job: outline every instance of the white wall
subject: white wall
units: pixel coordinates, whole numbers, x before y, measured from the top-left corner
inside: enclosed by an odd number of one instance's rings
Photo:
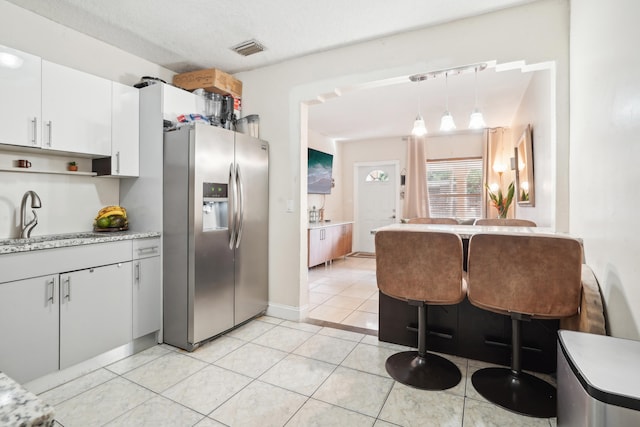
[[[144,75],[157,76],[170,81],[174,73],[166,69],[20,8],[4,0],[0,0],[0,44],[30,53],[48,60],[128,85],[135,83]],[[34,189],[42,199],[43,206],[38,211],[39,223],[34,229],[32,235],[86,231],[91,230],[93,217],[103,205],[118,204],[119,179],[96,178],[67,175],[58,175],[6,172],[0,172],[0,238],[17,237],[19,233],[20,202],[25,191]],[[0,148],[0,167],[11,167],[14,159],[29,159],[35,167],[49,170],[62,169],[68,160],[80,160],[80,169],[86,171],[91,169],[90,160],[36,153],[32,151],[27,154],[8,151]]]
[[[307,199],[307,211],[314,206],[318,209],[324,206],[324,219],[334,220],[340,220],[344,219],[342,198],[342,194],[345,183],[342,177],[342,170],[341,165],[342,159],[340,147],[336,144],[334,140],[311,130],[308,130],[308,147],[327,153],[334,154],[332,176],[335,182],[335,187],[331,189],[331,194],[326,195],[312,194],[308,194]],[[306,152],[301,153],[306,157]]]
[[[20,205],[24,193],[29,190],[34,190],[41,199],[42,207],[35,210],[38,217],[38,224],[32,231],[32,236],[73,232],[91,231],[94,218],[101,207],[118,203],[118,186],[114,179],[74,175],[56,175],[15,172],[0,172],[0,238],[18,237],[20,233]],[[0,151],[0,164],[12,165],[16,159],[27,159],[32,162],[32,169],[53,170],[65,171],[67,162],[71,158]],[[91,159],[76,159],[81,170],[91,170]],[[33,217],[30,206],[27,211],[27,222]]]
[[[597,0],[571,1],[571,154],[570,158],[571,196],[571,232],[583,238],[587,263],[593,268],[604,295],[610,331],[613,336],[640,339],[640,264],[638,260],[640,241],[638,214],[640,210],[640,200],[638,196],[640,145],[640,54],[634,43],[640,39],[640,28],[637,21],[640,16],[640,3],[636,0],[619,0],[604,2]]]
[[[272,158],[270,177],[270,235],[278,237],[270,239],[270,300],[279,306],[296,308],[302,305],[307,292],[306,245],[306,224],[300,212],[306,210],[306,190],[303,186],[301,152],[308,145],[301,127],[301,115],[307,112],[300,104],[314,101],[319,94],[332,93],[335,88],[483,61],[496,60],[499,64],[520,60],[530,63],[557,61],[557,116],[558,164],[562,169],[568,166],[568,154],[563,150],[568,144],[568,4],[566,0],[545,0],[523,6],[329,51],[242,73],[235,76],[243,81],[243,110],[248,114],[259,114],[261,118],[261,136],[270,141]],[[555,185],[563,204],[568,200],[568,182],[559,178]],[[557,218],[559,229],[567,228],[568,218]],[[298,212],[287,212],[288,204],[293,204]]]
[[[473,157],[482,157],[482,140],[483,136],[482,132],[461,133],[449,135],[440,135],[428,136],[426,140],[427,142],[426,150],[427,158],[432,160],[441,159],[451,159]]]
[[[369,140],[346,141],[337,143],[342,151],[342,173],[344,185],[343,188],[343,209],[346,220],[354,220],[354,164],[361,162],[399,161],[399,173],[407,166],[407,155],[406,142],[400,137],[395,138],[384,138]],[[402,217],[402,203],[400,203],[400,210],[397,215],[398,219]],[[399,177],[397,181],[399,184]]]
[[[516,218],[528,219],[534,221],[538,226],[549,227],[554,226],[556,200],[555,181],[556,172],[564,180],[568,179],[568,170],[564,168],[555,169],[555,142],[553,138],[554,118],[549,108],[552,103],[552,71],[547,70],[534,73],[512,122],[512,132],[513,146],[516,146],[519,139],[528,124],[532,126],[534,185],[534,207],[516,204]],[[568,215],[567,210],[560,215]]]

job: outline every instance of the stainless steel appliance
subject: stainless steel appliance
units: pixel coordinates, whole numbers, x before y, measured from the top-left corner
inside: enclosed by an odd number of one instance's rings
[[[226,331],[264,312],[267,306],[268,285],[268,142],[221,128],[202,124],[196,124],[164,133],[164,189],[163,213],[164,263],[164,342],[191,351],[201,343]]]
[[[640,426],[640,372],[637,368],[638,357],[640,353],[640,341],[602,335],[565,330],[559,330],[558,334],[557,369],[557,425],[561,427]]]

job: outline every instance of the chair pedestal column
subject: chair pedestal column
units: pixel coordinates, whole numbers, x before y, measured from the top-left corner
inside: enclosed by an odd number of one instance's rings
[[[508,410],[525,415],[542,418],[548,418],[555,417],[557,412],[556,403],[556,388],[550,384],[534,376],[521,371],[521,319],[515,314],[512,318],[512,357],[511,368],[487,368],[476,371],[472,377],[472,383],[475,389],[487,400]]]
[[[410,301],[410,305],[418,305],[418,351],[407,351],[394,354],[387,359],[385,367],[390,376],[400,383],[424,390],[445,390],[455,386],[461,381],[461,373],[455,364],[444,358],[426,351],[426,338],[427,306],[422,302],[417,303]]]

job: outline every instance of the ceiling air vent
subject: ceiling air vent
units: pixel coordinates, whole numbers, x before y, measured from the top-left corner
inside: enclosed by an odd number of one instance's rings
[[[264,50],[264,47],[260,43],[253,39],[248,41],[243,42],[231,48],[235,52],[243,56],[248,56],[253,54],[258,53]]]

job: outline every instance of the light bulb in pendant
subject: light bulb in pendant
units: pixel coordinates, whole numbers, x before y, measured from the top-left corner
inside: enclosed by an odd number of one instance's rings
[[[423,136],[427,133],[427,129],[423,119],[421,115],[419,113],[416,117],[412,131],[412,135],[415,136]]]
[[[482,114],[477,107],[473,111],[470,116],[469,129],[482,129],[486,127],[486,123],[485,122]]]
[[[450,112],[446,110],[441,119],[441,123],[440,128],[441,131],[446,132],[451,131],[456,129],[456,126],[452,116]]]
[[[448,109],[448,73],[445,72],[445,82],[446,104],[446,110],[441,119],[440,131],[446,132],[451,131],[456,129],[456,127],[452,116]]]

